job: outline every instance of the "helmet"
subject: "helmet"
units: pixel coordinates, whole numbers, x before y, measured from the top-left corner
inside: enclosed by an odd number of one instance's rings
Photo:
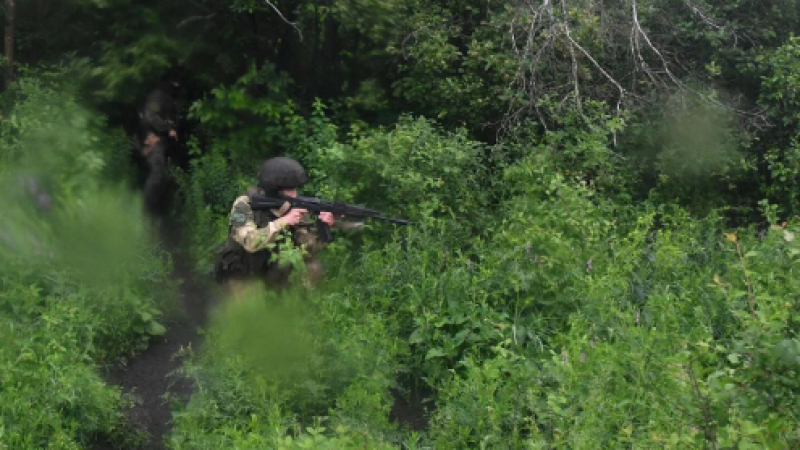
[[[274,194],[283,189],[290,189],[302,187],[307,181],[307,176],[305,170],[299,162],[291,158],[285,157],[275,157],[266,160],[259,170],[258,175],[259,187],[263,189],[267,194]]]

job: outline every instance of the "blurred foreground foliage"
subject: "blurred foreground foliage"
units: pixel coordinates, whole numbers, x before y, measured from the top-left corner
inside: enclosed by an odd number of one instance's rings
[[[0,356],[3,368],[0,395],[0,442],[4,448],[79,449],[98,436],[134,444],[138,438],[129,430],[122,408],[127,401],[118,388],[106,385],[97,368],[145,349],[150,336],[163,334],[165,328],[157,321],[171,296],[170,261],[154,243],[141,209],[141,200],[118,180],[128,172],[127,140],[121,132],[109,132],[101,118],[78,105],[74,84],[59,68],[27,73],[14,90],[4,95],[0,133],[0,179],[3,213],[0,222]]]

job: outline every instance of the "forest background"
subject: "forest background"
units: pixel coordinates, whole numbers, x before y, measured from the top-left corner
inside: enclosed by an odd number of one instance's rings
[[[800,297],[798,222],[800,207],[800,42],[800,2],[793,0],[521,0],[510,2],[467,0],[180,0],[5,0],[7,87],[0,100],[0,169],[4,210],[0,230],[0,448],[78,449],[102,436],[127,449],[142,443],[123,413],[129,400],[100,376],[102,364],[137,353],[164,330],[158,319],[168,310],[175,287],[169,276],[171,262],[142,212],[128,136],[143,98],[160,76],[179,64],[187,77],[184,108],[189,166],[173,173],[179,187],[171,215],[180,225],[198,273],[210,277],[212,254],[225,238],[230,202],[254,181],[254,172],[265,156],[286,155],[300,159],[311,175],[304,194],[362,204],[414,221],[409,228],[371,222],[363,233],[339,236],[323,256],[329,273],[324,289],[268,293],[224,310],[208,330],[204,348],[191,354],[182,372],[193,378],[197,390],[188,406],[177,407],[166,445],[171,449],[268,448],[797,448],[800,444]],[[389,419],[396,398],[426,398],[426,426],[410,428]]]

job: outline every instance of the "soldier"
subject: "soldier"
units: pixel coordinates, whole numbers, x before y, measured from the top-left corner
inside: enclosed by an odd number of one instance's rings
[[[316,234],[316,228],[309,222],[308,211],[292,207],[288,202],[278,209],[253,211],[248,203],[250,195],[259,194],[271,197],[297,197],[297,189],[307,182],[306,172],[297,160],[284,157],[276,157],[265,160],[258,173],[258,186],[250,189],[234,201],[229,218],[229,238],[217,254],[215,265],[215,276],[218,281],[227,285],[235,296],[244,287],[243,280],[261,280],[274,287],[282,287],[287,284],[292,267],[280,267],[273,256],[278,254],[274,244],[279,236],[283,234],[291,239],[292,243],[302,249],[308,277],[312,285],[317,285],[323,277],[323,268],[316,258],[325,245]],[[337,221],[330,212],[321,212],[317,218],[334,228],[360,228],[363,223]]]
[[[153,134],[162,139],[171,139],[178,140],[178,106],[177,97],[181,86],[180,82],[176,76],[168,76],[147,96],[143,109],[140,112],[140,122],[146,134]]]
[[[147,164],[148,173],[144,185],[144,199],[146,208],[151,214],[160,215],[166,212],[169,202],[169,194],[171,186],[167,171],[166,144],[153,134],[148,134],[144,141],[144,146],[141,152]]]
[[[144,186],[145,205],[150,213],[157,214],[164,213],[168,205],[171,185],[168,175],[167,165],[170,156],[174,156],[178,141],[178,106],[176,98],[180,87],[179,79],[174,74],[164,78],[160,85],[149,94],[139,115],[141,127],[141,155],[147,162],[147,176]]]

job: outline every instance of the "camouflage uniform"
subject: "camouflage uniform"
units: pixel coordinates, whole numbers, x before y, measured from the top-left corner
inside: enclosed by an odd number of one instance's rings
[[[279,267],[273,256],[277,250],[274,245],[279,235],[285,232],[294,245],[302,248],[308,274],[312,283],[316,284],[322,277],[322,267],[316,258],[326,245],[317,235],[315,223],[306,215],[298,225],[283,228],[274,221],[289,212],[291,207],[288,202],[278,209],[253,211],[249,204],[250,195],[257,193],[263,195],[276,195],[279,189],[299,187],[305,182],[305,172],[298,177],[292,177],[291,166],[286,167],[288,175],[271,173],[260,184],[268,189],[252,188],[234,201],[229,217],[229,236],[224,246],[218,251],[215,266],[215,278],[222,283],[233,281],[259,279],[274,287],[286,286],[292,267]],[[363,224],[359,222],[335,221],[333,228],[349,229],[360,228]]]

